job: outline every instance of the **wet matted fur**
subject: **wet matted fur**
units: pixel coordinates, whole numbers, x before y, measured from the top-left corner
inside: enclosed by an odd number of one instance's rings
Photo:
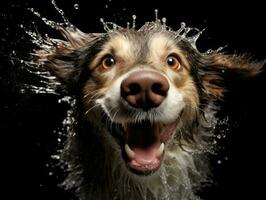
[[[213,133],[208,131],[209,124],[215,117],[213,108],[217,109],[216,101],[222,99],[226,89],[227,77],[247,78],[258,74],[263,66],[263,62],[252,62],[247,56],[227,55],[219,51],[215,51],[211,53],[202,53],[197,50],[195,44],[200,32],[190,37],[186,36],[190,29],[183,26],[178,31],[173,31],[159,20],[145,24],[140,29],[116,27],[104,33],[92,33],[86,34],[74,27],[57,27],[67,40],[47,40],[41,49],[36,52],[36,59],[42,64],[55,76],[76,100],[73,130],[68,137],[62,157],[69,165],[69,175],[63,184],[68,188],[75,188],[81,200],[95,199],[100,200],[118,199],[123,200],[149,200],[158,199],[183,200],[198,199],[196,192],[208,178],[208,150]],[[167,81],[169,88],[161,105],[147,109],[142,106],[132,106],[121,93],[123,81],[139,72],[144,73],[155,73]],[[132,135],[132,127],[138,132],[145,134],[140,129],[143,124],[143,129],[148,130],[148,136],[137,136],[137,139],[153,136],[153,131],[159,129],[158,140],[164,144],[163,154],[158,167],[148,166],[144,169],[134,165],[130,165],[129,150],[125,151],[125,145],[128,139],[127,135]]]

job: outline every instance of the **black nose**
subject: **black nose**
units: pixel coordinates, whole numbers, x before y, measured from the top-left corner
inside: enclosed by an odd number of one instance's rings
[[[136,108],[141,108],[146,111],[152,108],[157,107],[161,104],[167,95],[167,93],[169,89],[169,85],[168,81],[164,76],[157,72],[151,71],[146,71],[148,70],[144,71],[140,71],[134,72],[121,83],[121,96],[132,106]]]

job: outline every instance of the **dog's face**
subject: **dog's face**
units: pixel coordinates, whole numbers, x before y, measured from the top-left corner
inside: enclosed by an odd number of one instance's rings
[[[155,32],[147,34],[140,32],[125,31],[109,34],[104,43],[99,48],[99,52],[95,54],[87,66],[91,72],[91,77],[85,82],[83,90],[83,101],[89,116],[91,109],[100,108],[107,115],[114,128],[106,127],[118,142],[121,149],[121,157],[131,171],[140,174],[148,174],[157,170],[163,162],[164,153],[175,144],[174,139],[176,134],[180,134],[180,130],[183,125],[187,123],[192,123],[193,119],[197,117],[199,106],[199,98],[196,85],[191,74],[191,67],[188,62],[184,51],[179,47],[177,39],[170,33]],[[104,121],[102,125],[107,125]]]
[[[92,123],[97,123],[104,131],[97,132],[98,137],[108,132],[108,140],[102,140],[103,145],[115,146],[121,160],[130,171],[139,175],[150,174],[158,170],[162,164],[171,164],[171,160],[174,156],[174,150],[181,146],[189,146],[194,143],[199,143],[201,134],[200,129],[205,107],[210,102],[223,96],[225,81],[229,77],[244,78],[258,74],[264,63],[252,62],[244,56],[228,55],[215,52],[210,54],[200,53],[186,36],[181,34],[179,30],[175,32],[171,31],[164,25],[157,21],[145,25],[139,30],[125,28],[101,34],[85,34],[74,27],[60,28],[66,40],[47,40],[42,49],[36,52],[37,59],[48,68],[70,91],[74,92],[79,105],[79,115],[83,115],[79,120],[86,120]],[[190,29],[180,28],[181,32],[187,33]]]

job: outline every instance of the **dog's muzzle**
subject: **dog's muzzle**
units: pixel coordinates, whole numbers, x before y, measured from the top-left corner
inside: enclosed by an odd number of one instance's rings
[[[172,122],[168,124],[165,124],[159,121],[155,122],[148,118],[142,121],[140,121],[123,123],[120,130],[123,134],[123,141],[124,147],[122,146],[124,158],[130,170],[138,174],[148,174],[157,170],[160,166],[162,162],[166,142],[172,136],[176,126],[176,122]],[[170,86],[167,78],[158,72],[150,70],[141,70],[130,73],[121,83],[120,88],[121,100],[125,102],[128,106],[132,108],[133,112],[142,112],[149,113],[152,109],[156,109],[163,103],[167,96]]]

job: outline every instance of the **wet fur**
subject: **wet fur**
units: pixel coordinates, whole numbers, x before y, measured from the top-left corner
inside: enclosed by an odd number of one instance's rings
[[[263,64],[262,62],[252,62],[247,56],[229,55],[219,52],[209,54],[200,52],[185,38],[177,37],[171,32],[163,29],[158,25],[151,29],[138,30],[124,29],[113,32],[98,34],[85,34],[74,28],[60,28],[66,40],[57,40],[54,44],[50,44],[50,50],[42,49],[36,52],[37,59],[54,75],[62,82],[62,86],[76,99],[75,112],[75,121],[73,125],[73,131],[69,134],[62,157],[69,165],[69,174],[64,183],[65,187],[75,189],[82,200],[96,199],[101,200],[115,199],[140,200],[145,199],[150,200],[159,199],[181,200],[198,199],[196,193],[207,179],[209,174],[206,147],[213,136],[208,131],[208,119],[214,119],[208,115],[214,114],[211,105],[215,105],[217,101],[222,100],[231,78],[244,79],[251,77],[259,73]],[[157,34],[167,36],[170,42],[174,42],[184,66],[183,77],[187,81],[184,87],[184,80],[175,82],[176,87],[182,88],[188,98],[184,99],[186,106],[180,116],[181,120],[176,133],[169,143],[163,166],[154,175],[141,177],[129,172],[121,158],[121,149],[106,127],[112,126],[112,122],[99,106],[95,105],[95,100],[103,95],[115,79],[129,71],[137,64],[142,66],[147,61],[146,52],[153,51],[146,46],[148,40]],[[128,67],[116,72],[102,72],[99,68],[98,62],[106,50],[105,45],[117,36],[117,43],[125,38],[139,45],[139,52],[125,52],[121,57],[125,59]],[[158,66],[150,67],[168,74],[168,71]],[[114,48],[110,51],[120,51]],[[171,71],[169,76],[174,76]]]

